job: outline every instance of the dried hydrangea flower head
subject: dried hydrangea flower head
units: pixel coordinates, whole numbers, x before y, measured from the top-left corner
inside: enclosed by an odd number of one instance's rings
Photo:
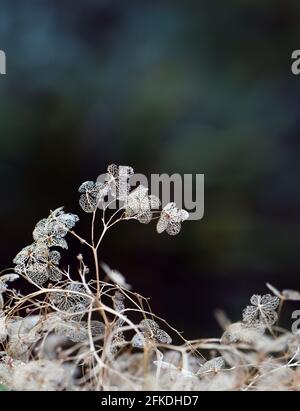
[[[181,228],[181,223],[189,218],[188,212],[184,210],[179,210],[174,202],[168,204],[164,207],[159,220],[157,224],[157,231],[159,234],[165,231],[170,235],[174,236],[180,232]]]
[[[120,272],[116,270],[112,270],[106,263],[102,263],[101,266],[103,270],[109,279],[114,283],[126,289],[131,289],[131,285],[127,283],[125,277]]]
[[[62,277],[62,273],[58,266],[61,257],[59,251],[50,251],[47,256],[44,260],[36,263],[27,268],[26,273],[29,278],[35,283],[40,285],[44,284],[48,280],[55,282],[60,281]]]
[[[93,213],[97,208],[101,200],[107,195],[108,191],[108,187],[101,183],[100,182],[86,181],[79,188],[79,193],[81,193],[79,203],[84,212]]]
[[[133,168],[129,166],[117,166],[116,164],[112,164],[108,166],[105,181],[111,195],[119,200],[125,201],[127,199],[130,189],[129,181],[130,177],[134,174]]]
[[[145,365],[145,354],[132,352],[131,346],[146,349],[149,360],[149,372],[154,373],[153,361],[160,352],[161,358],[156,378],[166,361],[161,361],[173,339],[152,319],[143,319],[138,326],[131,318],[133,311],[143,316],[152,311],[148,301],[138,294],[128,291],[131,287],[121,273],[102,264],[106,278],[100,270],[99,257],[99,247],[106,232],[113,226],[121,221],[135,219],[145,224],[150,222],[161,206],[160,201],[156,196],[150,195],[147,188],[141,185],[131,191],[129,181],[134,172],[131,167],[112,164],[108,168],[103,182],[86,181],[79,188],[79,204],[85,212],[92,213],[90,237],[85,240],[72,229],[79,220],[77,215],[65,212],[62,206],[36,224],[33,233],[34,243],[20,251],[14,260],[16,273],[0,277],[0,343],[3,350],[0,354],[0,383],[8,381],[10,389],[29,388],[46,389],[50,386],[57,390],[68,389],[68,385],[60,377],[58,383],[46,380],[45,374],[52,371],[49,363],[36,361],[50,358],[54,363],[56,359],[63,370],[70,368],[77,373],[76,379],[71,379],[71,390],[77,390],[118,388],[117,378],[129,388],[145,387],[147,376],[141,378],[141,370]],[[59,267],[61,255],[57,248],[68,249],[66,237],[69,232],[91,253],[92,267],[86,265],[82,253],[77,258],[77,274],[71,262],[66,271]],[[178,209],[174,203],[170,203],[162,211],[159,220],[158,231],[175,235],[180,231],[181,223],[188,218],[188,212]],[[191,373],[184,368],[189,362],[187,352],[181,352],[177,371],[172,376],[176,375],[176,384],[184,376],[196,383],[199,379],[195,376],[196,368]],[[25,296],[9,287],[9,283],[18,278],[19,273],[38,289]],[[101,224],[102,232],[98,233],[96,229],[99,218],[97,211],[102,212]],[[191,389],[191,383],[185,378],[182,389]],[[21,381],[29,371],[33,371],[27,381]],[[23,312],[27,315],[22,319],[15,315]],[[110,205],[116,205],[117,209],[112,212]],[[48,345],[50,339],[55,339],[56,343]],[[2,354],[8,359],[2,362]],[[132,331],[138,333],[132,338]],[[7,367],[10,361],[13,367]]]
[[[57,307],[60,311],[68,313],[75,313],[82,310],[82,308],[87,307],[90,302],[90,299],[86,292],[85,288],[82,284],[75,282],[71,282],[66,288],[59,291],[53,291],[50,295],[51,302]]]
[[[53,247],[60,247],[64,249],[68,248],[67,242],[64,238],[67,234],[75,225],[79,220],[78,216],[74,214],[64,212],[63,206],[51,212],[48,217],[39,221],[36,226],[33,232],[34,243],[24,248],[18,253],[13,262],[16,264],[15,271],[16,273],[25,275],[34,283],[40,286],[49,280],[56,282],[60,281],[62,277],[62,273],[58,266],[61,258],[60,254],[57,250],[49,251]]]
[[[125,305],[124,300],[125,302],[125,297],[121,292],[117,291],[116,291],[113,297],[113,300],[114,308],[117,312],[121,312],[125,309]],[[121,320],[122,322],[124,321],[122,320]]]
[[[44,284],[48,279],[55,282],[59,281],[62,277],[62,273],[58,266],[61,257],[59,251],[50,251],[44,243],[36,242],[30,246],[26,247],[15,257],[14,262],[16,264],[15,271],[17,273],[26,275],[30,280],[36,284],[40,285]]]
[[[91,321],[90,324],[85,321],[76,321],[68,319],[57,318],[55,326],[55,333],[58,335],[63,336],[76,343],[85,341],[89,339],[89,327],[92,337],[103,338],[105,331],[105,326],[102,322],[98,321]]]
[[[211,372],[216,373],[217,373],[225,367],[225,361],[223,357],[217,357],[213,359],[208,361],[203,365],[202,365],[197,373],[197,375],[200,375]]]
[[[48,247],[60,247],[66,249],[68,248],[67,241],[63,238],[67,235],[68,231],[72,229],[79,220],[78,216],[74,214],[64,212],[62,206],[51,213],[48,218],[42,220],[38,222],[33,232],[33,237],[35,241],[44,243]]]
[[[21,267],[29,266],[37,262],[42,261],[47,257],[49,250],[47,246],[43,243],[34,243],[33,244],[22,249],[13,260],[14,264]]]
[[[163,330],[161,330],[158,324],[153,320],[145,319],[140,322],[139,327],[142,335],[137,334],[133,337],[132,342],[132,346],[136,348],[143,348],[147,344],[171,344],[172,340],[170,336]]]
[[[128,195],[126,202],[126,218],[136,218],[140,223],[147,224],[152,220],[153,210],[157,209],[160,205],[160,200],[156,196],[148,194],[148,189],[142,185],[140,185]]]
[[[243,320],[245,324],[251,327],[255,327],[261,325],[269,327],[275,324],[278,319],[277,310],[280,301],[278,297],[268,294],[263,296],[257,295],[253,295],[250,300],[252,305],[251,306],[247,306],[243,312]]]

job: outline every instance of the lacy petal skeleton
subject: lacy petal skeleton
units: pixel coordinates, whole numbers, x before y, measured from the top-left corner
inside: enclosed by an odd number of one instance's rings
[[[90,239],[82,238],[77,229],[79,218],[76,214],[68,213],[61,207],[51,211],[48,217],[38,221],[33,232],[33,243],[22,249],[14,259],[15,268],[0,275],[0,384],[10,390],[55,390],[59,391],[114,390],[153,390],[157,389],[193,391],[198,390],[259,390],[263,388],[295,390],[300,387],[300,337],[275,327],[284,303],[290,300],[299,301],[299,291],[286,290],[280,293],[275,287],[267,285],[274,295],[254,295],[251,299],[251,306],[246,307],[239,322],[226,324],[222,338],[188,341],[172,326],[152,312],[148,299],[134,292],[124,275],[99,259],[99,250],[106,233],[119,223],[134,220],[144,224],[157,220],[156,230],[160,234],[164,232],[172,236],[179,234],[183,223],[189,216],[187,211],[179,209],[175,203],[168,203],[159,211],[161,201],[141,185],[130,191],[129,179],[135,173],[131,167],[114,165],[109,166],[103,183],[87,181],[79,187],[79,205],[91,220]],[[61,266],[62,257],[68,251],[68,239],[71,235],[84,249],[82,253],[74,257],[75,263],[65,267]],[[13,287],[26,280],[33,290],[24,295]],[[105,198],[109,196],[121,206],[111,214]],[[86,261],[85,250],[92,257]]]

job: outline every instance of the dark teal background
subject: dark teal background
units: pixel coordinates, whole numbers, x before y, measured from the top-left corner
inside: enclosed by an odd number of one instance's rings
[[[0,174],[1,184],[0,225],[1,233],[0,266],[9,267],[15,254],[31,241],[31,232],[35,223],[52,209],[64,204],[68,210],[79,213],[77,188],[82,181],[95,178],[112,162],[131,165],[141,173],[204,173],[206,178],[206,213],[203,221],[187,222],[178,239],[155,235],[154,226],[145,227],[131,222],[114,231],[105,244],[101,256],[107,263],[123,272],[138,291],[151,298],[154,310],[192,337],[218,332],[213,316],[213,309],[223,307],[235,321],[253,292],[263,292],[266,280],[278,286],[300,288],[299,268],[300,152],[300,78],[291,74],[291,53],[300,47],[300,2],[291,0],[147,1],[102,0],[66,1],[2,0],[0,6],[0,46],[7,54],[7,76],[0,76]],[[84,218],[79,230],[88,233],[89,218]],[[66,264],[76,260],[65,257]]]

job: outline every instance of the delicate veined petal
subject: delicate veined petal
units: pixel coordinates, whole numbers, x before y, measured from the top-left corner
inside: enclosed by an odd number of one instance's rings
[[[179,222],[174,222],[172,221],[168,223],[168,227],[167,225],[166,231],[169,235],[174,236],[176,235],[180,232],[181,228],[181,223]]]
[[[49,255],[49,261],[53,264],[58,265],[60,261],[61,257],[60,253],[57,251],[51,251]]]
[[[164,232],[167,228],[169,223],[169,219],[168,216],[162,213],[162,214],[157,224],[157,233],[160,234]]]
[[[134,348],[143,348],[145,345],[145,338],[141,335],[137,334],[136,333],[132,339],[131,343]]]
[[[152,218],[153,215],[151,211],[146,211],[148,212],[145,212],[137,217],[137,219],[140,223],[145,224],[149,224],[151,222]]]
[[[129,193],[130,187],[128,182],[129,178],[133,175],[134,171],[132,167],[126,166],[119,166],[112,164],[108,166],[106,179],[105,180],[110,192],[112,196],[122,201],[126,201]]]
[[[113,354],[115,354],[118,352],[119,348],[123,347],[126,343],[126,340],[123,333],[121,332],[119,332],[115,335],[114,335],[112,343],[110,348],[110,352]]]
[[[92,320],[90,324],[92,336],[95,337],[103,337],[105,333],[105,324],[99,321]],[[89,325],[87,322],[86,325],[87,329],[89,326]]]
[[[110,175],[115,178],[118,178],[119,174],[119,167],[115,164],[110,164],[107,169],[107,173]]]
[[[172,342],[172,338],[163,330],[158,330],[155,334],[157,341],[163,344],[171,344]]]
[[[67,231],[73,228],[79,220],[79,218],[77,215],[70,213],[66,213],[64,212],[62,207],[56,210],[50,214],[49,218],[48,216],[49,224],[53,224],[53,231],[55,228],[59,231],[60,230],[64,230],[66,229]]]
[[[189,217],[189,213],[185,210],[179,210],[178,215],[180,219],[180,222],[186,221]]]
[[[26,268],[25,264],[19,264],[15,266],[14,270],[17,275],[21,275],[26,273]]]
[[[74,312],[73,309],[79,306],[81,310],[82,305],[87,306],[90,300],[86,293],[86,291],[83,285],[75,282],[68,285],[63,291],[57,292],[51,292],[51,300],[56,307],[62,311],[69,312]]]
[[[265,310],[267,309],[268,310],[273,311],[277,309],[279,305],[280,301],[277,296],[272,296],[269,294],[265,295],[261,298],[261,304],[263,305]]]
[[[87,181],[83,183],[82,183],[78,190],[80,194],[81,193],[92,192],[95,190],[95,183],[92,181]]]
[[[263,296],[257,295],[253,295],[250,300],[253,306],[247,306],[243,312],[243,320],[246,325],[250,327],[256,327],[260,325],[267,326],[271,326],[275,324],[278,319],[278,315],[276,311],[279,305],[280,299],[269,294]]]
[[[151,209],[158,209],[160,207],[161,203],[160,199],[154,195],[149,195],[149,197]]]
[[[188,212],[184,210],[178,210],[175,203],[171,202],[173,203],[169,203],[164,207],[157,225],[157,231],[159,234],[165,231],[172,236],[176,235],[180,232],[181,228],[181,222],[187,220],[189,216]]]
[[[80,197],[79,203],[81,207],[85,212],[90,213],[94,212],[98,206],[100,202],[107,194],[107,190],[104,184],[98,182],[88,181],[84,183],[79,187],[79,192],[83,194]]]
[[[44,238],[47,234],[47,219],[41,219],[36,225],[33,232],[33,237],[35,241],[38,241]]]
[[[95,197],[88,196],[84,194],[80,196],[79,203],[80,207],[87,213],[92,213],[96,210],[98,201],[97,200]]]
[[[174,209],[176,209],[176,204],[173,202],[171,202],[167,204],[163,209],[163,211],[169,214],[171,214]]]
[[[225,367],[225,361],[223,357],[217,357],[213,359],[209,361],[208,361],[202,366],[201,367],[197,373],[197,375],[199,375],[210,372],[214,372],[216,373]]]
[[[265,332],[265,328],[260,323],[258,327],[248,327],[244,324],[240,322],[234,323],[229,325],[222,336],[221,340],[221,344],[235,344],[241,342],[248,344],[254,344],[257,340],[262,339],[262,337]]]
[[[89,339],[89,324],[84,321],[74,321],[69,319],[67,320],[58,320],[56,324],[55,331],[58,334],[64,336],[68,338],[74,342],[83,342]],[[105,332],[105,326],[102,322],[96,321],[91,321],[90,327],[91,335],[94,337],[103,337]]]
[[[149,201],[147,201],[148,190],[145,186],[140,185],[128,195],[127,202],[127,208],[131,210],[131,213],[136,214],[137,214],[145,209],[148,210],[149,208]]]
[[[53,265],[52,265],[48,267],[48,278],[50,281],[57,282],[61,280],[62,278],[62,274],[61,270],[57,267]]]
[[[250,300],[251,304],[255,306],[258,306],[261,302],[261,296],[259,295],[253,295]]]
[[[113,297],[113,299],[114,309],[118,312],[120,312],[124,310],[125,308],[124,299],[125,301],[125,296],[121,293],[118,291],[116,291]]]
[[[15,272],[21,274],[27,275],[29,279],[33,282],[38,285],[42,285],[49,279],[53,281],[58,281],[62,278],[62,274],[57,266],[60,260],[60,253],[57,251],[49,251],[48,247],[43,243],[38,242],[32,245],[21,251],[14,261],[15,263],[23,261],[22,265],[21,263],[17,264],[15,268]]]
[[[15,265],[21,265],[35,263],[33,262],[39,261],[46,258],[48,254],[48,248],[45,244],[41,243],[35,243],[22,249],[18,254],[13,261]]]
[[[145,319],[140,322],[140,328],[145,332],[149,332],[156,333],[159,329],[159,325],[153,320],[149,319]]]
[[[132,167],[128,166],[119,166],[119,176],[122,178],[127,178],[131,177],[134,173],[134,171]]]
[[[56,237],[49,237],[48,241],[47,243],[49,247],[59,247],[67,250],[68,249],[68,245],[66,240],[63,238],[55,236]]]
[[[38,262],[28,266],[25,271],[27,276],[33,282],[38,285],[43,285],[48,279],[48,274],[46,265],[42,263]]]
[[[58,324],[55,330],[57,334],[66,337],[72,341],[76,343],[79,342],[83,342],[88,339],[88,333],[86,328],[79,322],[68,320],[69,321],[65,321],[60,324]]]
[[[126,217],[135,217],[140,223],[147,224],[152,220],[152,208],[159,206],[159,200],[154,195],[148,196],[148,188],[140,185],[128,195],[126,202]]]
[[[140,328],[142,337],[138,334],[135,335],[132,341],[132,345],[137,348],[141,348],[144,347],[145,343],[155,344],[159,343],[164,344],[171,344],[172,340],[170,336],[164,331],[160,329],[159,325],[153,320],[149,319],[145,319],[140,322],[139,327]]]
[[[66,241],[64,238],[68,232],[79,220],[78,216],[74,214],[64,212],[62,206],[51,213],[48,218],[40,220],[37,224],[33,232],[33,237],[36,242],[43,243],[48,247],[54,247],[52,246],[60,247],[66,249],[68,248]]]

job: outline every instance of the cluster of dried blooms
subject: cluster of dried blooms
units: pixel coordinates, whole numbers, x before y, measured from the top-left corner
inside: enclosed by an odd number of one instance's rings
[[[291,390],[300,390],[300,337],[279,327],[280,313],[286,300],[300,301],[300,292],[287,290],[280,292],[268,284],[273,295],[254,295],[249,306],[244,309],[240,322],[220,321],[224,327],[224,333],[220,339],[188,341],[164,320],[153,314],[147,299],[133,292],[123,275],[98,259],[99,248],[106,232],[117,223],[133,219],[145,224],[157,218],[157,233],[179,234],[182,221],[188,220],[188,213],[184,210],[179,210],[174,203],[169,203],[159,212],[160,199],[148,193],[148,188],[140,186],[130,191],[129,179],[134,174],[131,167],[110,165],[103,183],[87,181],[79,187],[80,196],[79,203],[83,211],[92,215],[91,238],[88,242],[73,230],[79,217],[58,208],[37,224],[33,232],[33,243],[21,250],[14,260],[15,267],[0,276],[0,389],[40,391],[49,390],[61,391],[68,390],[84,391],[91,390],[232,390],[236,391]],[[77,270],[60,268],[60,249],[68,250],[67,233],[78,240],[92,253],[94,266],[88,268],[82,254],[76,257]],[[27,280],[33,291],[24,296],[12,286],[21,279]],[[107,217],[109,207],[113,201],[118,205],[118,209]],[[98,218],[103,229],[97,237]],[[172,337],[182,342],[176,345],[172,343]],[[112,201],[106,202],[109,195]]]

